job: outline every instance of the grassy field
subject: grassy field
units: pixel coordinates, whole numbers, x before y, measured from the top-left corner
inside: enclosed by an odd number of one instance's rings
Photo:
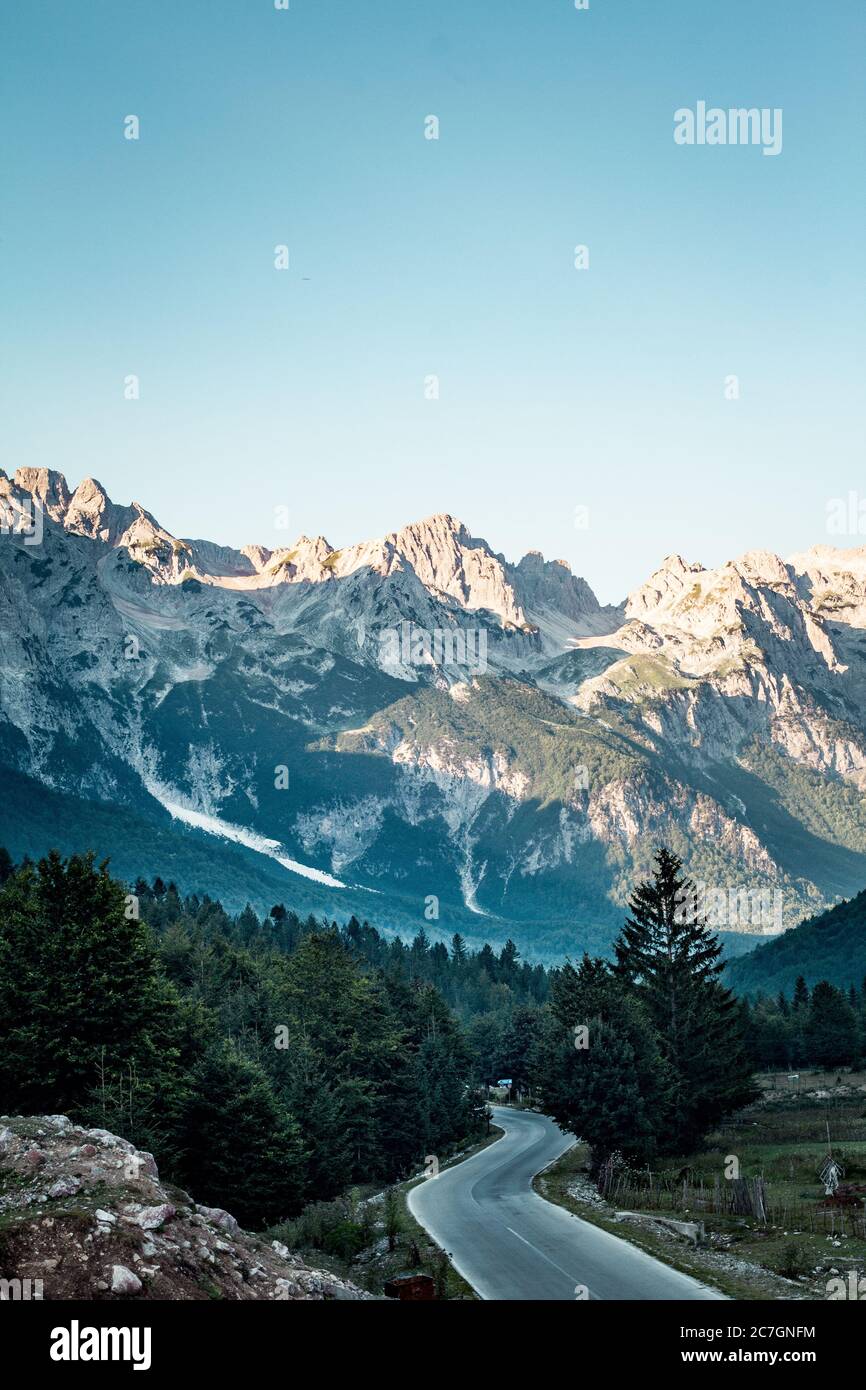
[[[586,1149],[579,1145],[537,1182],[542,1194],[723,1290],[732,1297],[759,1299],[798,1298],[827,1299],[829,1281],[855,1270],[866,1274],[866,1213],[863,1206],[846,1209],[827,1207],[818,1169],[830,1149],[844,1171],[842,1182],[866,1183],[866,1073],[801,1074],[796,1081],[784,1076],[762,1076],[760,1098],[710,1137],[701,1152],[665,1159],[652,1174],[619,1170],[601,1202],[588,1178]],[[762,1179],[766,1210],[764,1219],[733,1211],[733,1187],[725,1172],[747,1179]],[[621,1216],[625,1212],[703,1224],[704,1238],[694,1248],[662,1227]]]

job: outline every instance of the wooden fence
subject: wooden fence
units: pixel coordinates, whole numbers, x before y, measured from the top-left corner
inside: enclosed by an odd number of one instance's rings
[[[760,1177],[727,1180],[716,1176],[712,1182],[675,1172],[636,1171],[609,1161],[601,1169],[598,1180],[599,1192],[609,1203],[621,1209],[653,1211],[695,1215],[743,1216],[760,1225],[792,1231],[854,1236],[866,1240],[866,1209],[853,1207],[821,1207],[816,1204],[775,1200],[770,1186]]]

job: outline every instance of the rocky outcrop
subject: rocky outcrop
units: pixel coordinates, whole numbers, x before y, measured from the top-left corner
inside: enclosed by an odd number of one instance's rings
[[[77,487],[70,500],[63,519],[64,527],[71,532],[92,538],[113,546],[119,543],[123,535],[134,523],[140,510],[134,505],[126,507],[114,504],[100,483],[92,478],[87,478]]]
[[[61,473],[45,468],[20,467],[16,471],[13,481],[14,487],[20,491],[29,494],[54,521],[63,522],[70,503],[70,492],[65,478]]]
[[[286,1300],[367,1299],[372,1296],[327,1272],[309,1268],[281,1243],[246,1233],[228,1212],[197,1203],[186,1193],[161,1183],[154,1157],[104,1129],[84,1129],[57,1115],[24,1118],[0,1116],[0,1289],[5,1297],[21,1296],[55,1300],[145,1301],[150,1300]]]
[[[592,633],[601,634],[612,632],[622,624],[623,607],[602,606],[585,580],[573,574],[567,562],[563,560],[546,561],[539,551],[529,551],[516,566],[508,566],[507,571],[531,624],[538,627],[548,639],[551,650],[561,650],[565,639]],[[571,632],[563,623],[563,618],[572,628]]]

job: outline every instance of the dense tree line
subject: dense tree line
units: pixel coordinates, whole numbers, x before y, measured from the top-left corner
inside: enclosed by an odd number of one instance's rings
[[[481,1131],[484,1107],[473,1087],[469,1052],[460,1024],[432,983],[371,966],[332,925],[298,921],[279,909],[263,924],[250,911],[230,920],[217,902],[195,898],[183,902],[171,885],[138,883],[133,895],[88,857],[50,855],[37,865],[7,866],[0,896],[0,1110],[12,1113],[60,1112],[113,1130],[154,1152],[167,1175],[184,1184],[201,1200],[226,1206],[248,1225],[268,1224],[297,1211],[306,1199],[331,1197],[353,1183],[389,1181],[408,1172],[428,1153],[437,1153]]]
[[[735,1000],[720,982],[719,944],[698,918],[693,890],[675,857],[662,850],[653,879],[637,888],[611,961],[590,958],[552,970],[522,961],[513,942],[471,952],[458,934],[447,947],[420,931],[407,943],[353,918],[344,926],[301,917],[280,903],[262,919],[249,907],[233,917],[206,894],[181,897],[173,883],[137,881],[132,893],[86,855],[14,864],[0,849],[0,1112],[61,1112],[111,1129],[156,1153],[164,1172],[210,1203],[226,1206],[248,1225],[268,1224],[359,1183],[389,1182],[409,1172],[429,1153],[442,1154],[483,1129],[485,1085],[504,1077],[592,1144],[597,1161],[617,1149],[637,1160],[688,1151],[719,1118],[749,1100],[752,1071],[769,1067],[854,1065],[866,1055],[866,990],[799,982],[791,998]]]
[[[595,1166],[615,1152],[638,1164],[660,1156],[688,1155],[720,1120],[756,1096],[752,1073],[765,1068],[856,1066],[866,1060],[866,985],[844,991],[823,980],[809,992],[803,979],[798,980],[792,998],[738,1000],[721,984],[722,962],[718,941],[699,914],[697,893],[674,855],[661,850],[652,879],[639,885],[631,900],[631,913],[614,945],[613,961],[585,957],[577,967],[569,963],[549,975],[550,999],[541,1009],[515,1008],[501,1031],[492,1070],[511,1076],[564,1126],[589,1141]],[[473,1024],[469,1034],[480,1042]]]
[[[852,984],[846,992],[826,980],[818,981],[810,992],[802,975],[797,980],[790,997],[782,991],[774,998],[766,998],[759,994],[741,1004],[744,1031],[756,1068],[767,1069],[815,1067],[828,1069],[866,1064],[866,978],[859,988]]]

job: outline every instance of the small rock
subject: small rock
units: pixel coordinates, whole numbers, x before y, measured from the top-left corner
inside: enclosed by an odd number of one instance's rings
[[[272,1248],[281,1258],[286,1259],[289,1257],[289,1251],[286,1245],[276,1240],[272,1241]]]
[[[112,1224],[116,1222],[116,1216],[112,1213],[100,1208],[97,1208],[94,1214],[97,1221],[101,1223]]]
[[[113,1293],[124,1295],[138,1293],[142,1288],[141,1280],[130,1270],[126,1267],[121,1265],[112,1265],[111,1289]]]
[[[153,1180],[158,1182],[159,1174],[157,1164],[152,1154],[145,1151],[139,1151],[137,1156],[140,1166],[140,1171]]]
[[[48,1190],[48,1196],[55,1199],[72,1196],[79,1191],[81,1184],[79,1180],[71,1176],[62,1176],[54,1182]]]
[[[177,1214],[175,1207],[169,1203],[163,1203],[156,1206],[143,1208],[137,1215],[135,1219],[142,1229],[151,1230],[158,1228]]]
[[[101,1128],[93,1128],[86,1132],[89,1139],[108,1148],[118,1150],[130,1154],[135,1153],[135,1148],[130,1142]]]
[[[238,1221],[229,1213],[223,1209],[196,1204],[196,1210],[214,1225],[234,1235],[239,1231]]]

